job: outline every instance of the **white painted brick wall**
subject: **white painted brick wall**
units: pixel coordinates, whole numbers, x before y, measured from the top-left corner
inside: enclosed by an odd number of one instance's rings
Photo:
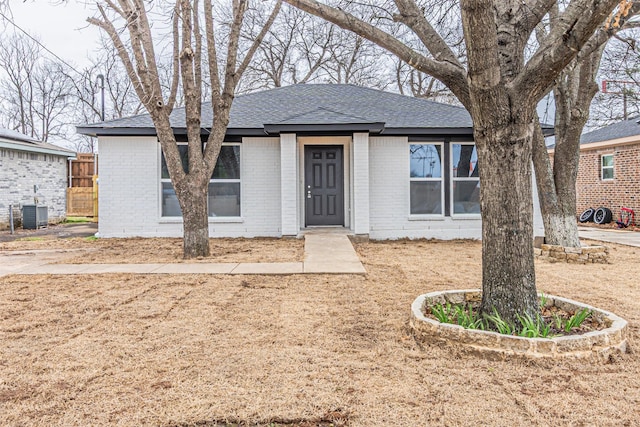
[[[298,210],[297,199],[297,184],[298,180],[297,169],[298,158],[297,157],[297,146],[295,134],[282,134],[280,137],[280,178],[281,182],[280,186],[281,190],[281,213],[282,235],[297,235],[299,230],[298,219],[297,214]]]
[[[353,195],[354,201],[353,205],[354,211],[354,219],[353,230],[355,234],[369,234],[370,230],[370,194],[369,141],[369,133],[356,133],[353,137],[353,171],[352,175],[353,183]]]
[[[370,203],[371,207],[370,220],[371,225],[370,237],[374,239],[419,238],[455,239],[460,238],[481,238],[481,221],[474,219],[453,219],[449,217],[431,220],[410,220],[409,209],[409,145],[407,137],[370,137]]]
[[[167,237],[181,237],[183,232],[181,220],[161,218],[160,199],[160,149],[157,140],[151,137],[104,137],[100,139],[99,222],[99,232],[102,237],[154,236]],[[241,146],[241,219],[231,218],[227,221],[217,218],[209,222],[209,232],[212,237],[280,236],[280,155],[278,138],[245,138]]]
[[[434,219],[410,219],[409,210],[409,146],[407,137],[370,137],[370,204],[371,208],[370,217],[370,237],[374,239],[420,238],[453,239],[464,238],[481,239],[481,219],[456,219],[449,217]],[[539,204],[534,184],[534,235],[540,235],[542,220],[540,215]]]
[[[0,228],[9,228],[9,204],[14,205],[14,215],[20,215],[21,205],[34,203],[34,197],[38,199],[38,204],[47,206],[49,221],[54,222],[64,219],[66,214],[67,160],[66,156],[25,152],[2,148],[0,152]],[[38,191],[34,194],[34,185],[38,185]]]

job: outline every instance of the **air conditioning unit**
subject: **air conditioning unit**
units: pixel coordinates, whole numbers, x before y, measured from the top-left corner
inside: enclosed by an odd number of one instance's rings
[[[23,225],[23,229],[36,229],[48,226],[48,206],[34,205],[23,205],[22,209]]]

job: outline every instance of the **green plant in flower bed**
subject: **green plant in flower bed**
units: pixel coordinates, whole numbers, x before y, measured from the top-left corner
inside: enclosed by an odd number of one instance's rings
[[[434,304],[430,307],[431,313],[440,323],[456,324],[468,329],[484,329],[484,325],[482,320],[479,316],[479,312],[474,312],[472,305],[453,304],[447,302],[446,304],[438,303]]]
[[[494,308],[492,315],[485,315],[486,322],[491,322],[496,330],[501,334],[508,335],[513,335],[515,331],[515,327],[511,324],[505,320],[501,318],[496,309]]]
[[[474,311],[473,304],[454,304],[448,303],[434,303],[428,307],[428,312],[441,323],[456,324],[467,329],[492,330],[505,335],[512,335],[531,338],[551,338],[559,334],[569,334],[573,330],[580,327],[586,319],[590,317],[592,312],[585,308],[574,313],[570,318],[565,319],[556,312],[546,320],[540,313],[534,317],[527,315],[517,317],[520,324],[513,324],[501,318],[495,308],[492,314],[486,314],[481,317],[478,310]],[[545,296],[541,295],[541,307],[545,306],[547,301]]]
[[[568,319],[564,325],[564,331],[568,333],[572,329],[580,327],[582,323],[593,313],[589,310],[585,308],[574,314]]]
[[[518,335],[523,337],[534,338],[547,338],[551,337],[551,324],[547,324],[544,320],[541,315],[537,315],[534,320],[530,315],[526,314],[525,316],[518,316],[518,319],[522,326],[519,330]]]

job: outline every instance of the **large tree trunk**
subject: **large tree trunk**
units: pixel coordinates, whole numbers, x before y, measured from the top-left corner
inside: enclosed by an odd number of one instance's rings
[[[519,123],[513,120],[499,126],[487,127],[483,129],[476,127],[474,133],[478,151],[481,181],[482,235],[483,292],[481,312],[491,314],[496,310],[504,320],[517,324],[518,316],[528,314],[535,318],[539,311],[535,280],[535,272],[533,260],[533,223],[531,145],[533,134],[533,123]]]
[[[195,177],[191,176],[186,179],[187,183],[180,185],[175,185],[176,193],[181,206],[183,217],[183,250],[185,259],[200,257],[206,257],[210,256],[208,221],[207,198],[207,185],[198,185],[192,182]]]
[[[565,150],[557,154],[556,161],[562,162],[562,166],[558,168],[563,173],[555,177],[549,158],[543,135],[538,125],[534,134],[533,148],[533,162],[536,174],[536,182],[538,190],[541,212],[545,233],[545,243],[567,247],[580,247],[576,218],[576,195],[575,184],[579,155],[577,148],[571,157]]]
[[[604,47],[604,43],[589,54],[578,58],[573,64],[566,69],[556,81],[554,92],[554,99],[556,106],[555,124],[556,140],[553,167],[551,165],[542,133],[538,125],[535,132],[533,157],[536,174],[541,211],[545,230],[545,239],[547,243],[567,247],[579,247],[580,243],[576,219],[576,183],[580,153],[580,136],[588,119],[590,104],[598,89],[595,79]]]

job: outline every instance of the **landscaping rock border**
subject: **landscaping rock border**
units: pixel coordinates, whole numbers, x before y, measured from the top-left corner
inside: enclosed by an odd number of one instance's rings
[[[535,256],[541,259],[553,262],[562,262],[578,264],[597,263],[609,263],[609,251],[607,246],[597,246],[569,247],[565,247],[558,245],[542,244],[540,248],[534,248],[534,252]]]
[[[572,358],[579,359],[589,358],[604,361],[609,360],[609,356],[615,353],[625,353],[627,348],[627,321],[609,312],[565,298],[545,294],[547,308],[555,306],[566,311],[585,308],[593,311],[593,316],[606,325],[606,329],[583,334],[551,338],[527,338],[500,334],[496,332],[466,329],[457,325],[440,323],[423,315],[426,304],[451,302],[452,304],[481,301],[481,290],[451,290],[422,294],[413,301],[411,313],[410,326],[416,339],[425,343],[442,342],[459,347],[490,358],[500,358],[521,357],[533,359],[547,358],[556,359]]]

